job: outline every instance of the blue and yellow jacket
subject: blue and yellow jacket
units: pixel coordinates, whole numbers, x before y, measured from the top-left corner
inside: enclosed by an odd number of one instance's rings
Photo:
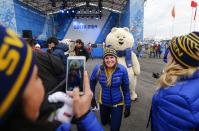
[[[166,88],[162,88],[157,91],[156,92],[153,97],[152,102],[152,131],[198,131],[199,129],[199,70],[198,70],[190,77],[180,79],[175,86]]]
[[[78,131],[104,131],[103,127],[101,125],[97,119],[94,113],[92,112],[90,112],[80,120],[77,123],[77,125]],[[64,123],[60,125],[56,130],[57,131],[70,131],[71,126],[72,125],[68,123]]]
[[[125,105],[125,108],[130,109],[131,105],[130,95],[129,86],[129,80],[127,71],[125,67],[120,64],[117,64],[115,69],[112,74],[112,81],[111,86],[107,86],[107,80],[106,71],[104,66],[99,64],[97,65],[96,65],[91,75],[90,80],[90,86],[93,93],[94,95],[95,93],[95,87],[98,81],[100,81],[99,82],[101,86],[100,92],[100,96],[99,103],[104,105],[109,106],[115,107],[121,105]]]

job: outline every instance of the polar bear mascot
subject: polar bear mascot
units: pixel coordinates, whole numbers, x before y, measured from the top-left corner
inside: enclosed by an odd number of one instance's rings
[[[131,96],[131,100],[135,101],[137,98],[138,97],[135,91],[136,83],[136,76],[140,74],[140,65],[137,58],[135,54],[132,50],[132,48],[134,44],[134,39],[132,34],[130,33],[128,28],[127,27],[121,28],[114,28],[116,27],[112,28],[111,32],[107,35],[106,40],[106,46],[110,45],[113,48],[117,51],[118,60],[118,64],[119,63],[123,65],[127,68],[129,80],[130,84],[129,84]]]
[[[69,49],[66,53],[65,55],[69,54],[67,55],[71,56],[75,56],[76,55],[75,52],[75,41],[70,40],[72,39],[66,39],[66,38],[62,40],[61,39],[60,43],[67,44],[69,48]]]

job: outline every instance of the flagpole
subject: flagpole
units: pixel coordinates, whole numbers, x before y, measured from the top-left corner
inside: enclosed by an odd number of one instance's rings
[[[174,37],[174,22],[175,18],[173,18],[172,23],[172,37]]]
[[[172,17],[173,15],[172,24],[172,37],[174,37],[174,27],[175,15],[175,0],[173,0],[173,6],[174,4],[172,11]]]
[[[196,17],[194,20],[194,32],[195,30],[195,29]],[[195,10],[196,10],[196,9],[195,8]],[[194,13],[194,15],[195,15],[195,14]]]
[[[197,13],[197,7],[195,8],[194,19],[194,32],[196,29],[195,30],[196,25]]]
[[[190,29],[190,33],[192,30],[192,24],[193,12],[193,6],[192,8],[192,12],[191,16]]]

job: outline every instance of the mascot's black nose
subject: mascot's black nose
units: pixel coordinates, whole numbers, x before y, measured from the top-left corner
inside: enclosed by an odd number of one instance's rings
[[[118,41],[118,42],[121,46],[124,42],[122,41],[124,40],[120,38]]]

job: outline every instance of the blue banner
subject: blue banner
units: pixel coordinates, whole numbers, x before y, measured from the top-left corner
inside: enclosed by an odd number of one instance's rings
[[[119,25],[118,20],[119,22],[119,14],[111,12],[107,20],[106,21],[106,22],[103,27],[100,33],[95,42],[97,44],[102,44],[105,40],[106,37],[113,27],[115,27]]]

